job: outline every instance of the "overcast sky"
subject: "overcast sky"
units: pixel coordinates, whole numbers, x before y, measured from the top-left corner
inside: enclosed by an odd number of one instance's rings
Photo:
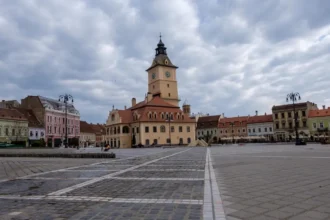
[[[191,104],[193,113],[200,112],[214,114],[225,113],[226,116],[251,115],[257,110],[261,113],[271,113],[271,106],[284,103],[288,92],[300,92],[303,101],[312,101],[317,103],[319,107],[330,104],[330,0],[236,0],[156,0],[152,1],[140,0],[0,0],[0,99],[20,99],[30,95],[40,95],[57,99],[60,94],[69,93],[75,98],[75,106],[80,111],[82,120],[104,123],[113,104],[118,109],[130,106],[132,96],[141,101],[147,91],[147,75],[145,71],[151,64],[161,31],[171,61],[179,67],[177,73],[180,98]]]

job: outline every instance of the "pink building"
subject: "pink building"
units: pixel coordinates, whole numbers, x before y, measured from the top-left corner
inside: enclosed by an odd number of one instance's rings
[[[65,139],[65,104],[57,100],[44,97],[40,96],[29,96],[24,99],[22,99],[21,103],[22,107],[32,109],[38,119],[43,123],[45,130],[45,134],[46,142],[48,147],[60,147]],[[68,102],[67,111],[67,116],[68,124],[67,122],[68,136],[68,141],[69,145],[73,145],[74,139],[79,139],[80,133],[80,116],[79,111],[75,109],[74,105]]]

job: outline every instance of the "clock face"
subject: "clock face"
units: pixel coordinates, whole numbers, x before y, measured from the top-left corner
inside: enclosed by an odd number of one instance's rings
[[[170,72],[167,71],[165,74],[165,75],[168,79],[171,75]]]
[[[156,75],[155,73],[152,73],[152,79],[155,79]]]

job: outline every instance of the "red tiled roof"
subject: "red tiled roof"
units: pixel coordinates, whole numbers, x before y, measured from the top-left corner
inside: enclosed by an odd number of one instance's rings
[[[106,134],[106,130],[104,129],[106,129],[104,125],[100,124],[90,124],[90,125],[94,131],[95,134],[98,135],[104,135]]]
[[[31,109],[17,108],[13,108],[18,111],[26,117],[28,121],[28,126],[30,127],[41,128],[45,127],[42,124],[37,118]]]
[[[309,112],[308,116],[309,118],[318,117],[323,117],[330,116],[330,107],[326,108],[328,109],[311,110]]]
[[[119,115],[121,118],[121,123],[127,124],[134,122],[166,122],[166,113],[173,113],[173,122],[178,122],[195,123],[195,120],[184,114],[182,110],[178,107],[170,104],[165,101],[161,98],[155,95],[152,100],[148,102],[143,101],[130,108],[126,110],[117,110]],[[137,118],[132,116],[137,115]],[[162,116],[163,113],[164,119]],[[149,116],[151,113],[151,117]],[[179,119],[178,117],[179,114]]]
[[[273,120],[272,115],[259,115],[257,116],[250,116],[247,122],[247,124],[263,123],[268,122],[273,122]]]
[[[80,121],[80,132],[83,133],[95,133],[95,132],[92,126],[85,121]]]
[[[218,126],[221,127],[227,127],[231,126],[230,123],[234,123],[235,126],[246,126],[248,118],[250,117],[248,116],[241,116],[237,117],[233,117],[229,118],[225,117],[226,118],[221,118],[219,123]]]
[[[130,123],[132,120],[132,111],[130,110],[118,110],[118,113],[121,118],[121,122],[124,123]]]
[[[273,105],[272,110],[284,110],[291,109],[293,108],[293,104],[288,104],[284,105],[274,106]],[[295,107],[298,108],[307,108],[307,103],[309,102],[304,102],[302,103],[295,103]]]
[[[197,130],[198,129],[213,128],[218,126],[218,122],[220,117],[220,115],[216,115],[212,116],[203,116],[198,118],[197,126]]]
[[[12,109],[0,108],[0,118],[2,119],[19,120],[27,121],[27,118],[21,113],[15,109]]]

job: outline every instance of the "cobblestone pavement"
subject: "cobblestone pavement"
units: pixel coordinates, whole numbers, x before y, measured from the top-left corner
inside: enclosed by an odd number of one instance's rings
[[[112,149],[111,153],[112,152],[116,153],[117,159],[88,159],[86,158],[82,159],[70,158],[72,159],[64,158],[24,158],[0,157],[0,181],[4,179],[11,179],[19,177],[28,175],[32,175],[38,173],[46,172],[54,170],[63,169],[70,167],[86,165],[100,162],[105,161],[125,159],[133,157],[142,156],[150,154],[150,155],[168,151],[171,149],[153,148],[149,149]],[[78,150],[72,149],[26,149],[0,149],[0,152],[12,152],[16,151],[23,152],[39,152],[41,151],[47,153],[47,152],[52,153],[56,152],[58,153],[63,152],[67,152],[67,153],[79,151],[88,153],[89,152],[94,153],[102,151],[100,148],[94,148],[88,149],[86,148]],[[94,169],[99,170],[93,167],[88,169]],[[123,164],[127,164],[125,161]],[[81,169],[86,169],[84,168],[78,168]]]
[[[212,162],[227,220],[250,219],[256,220],[261,219],[267,220],[284,219],[296,220],[319,219],[330,219],[330,146],[314,145],[310,144],[305,146],[279,145],[254,145],[232,146],[216,146],[211,148]]]
[[[17,170],[31,168],[25,164],[38,167],[51,166],[48,172],[38,171],[32,175],[14,175],[16,179],[0,182],[0,219],[22,220],[33,219],[126,219],[175,219],[179,220],[192,219],[217,219],[224,220],[225,215],[221,213],[222,207],[213,169],[210,163],[210,151],[206,148],[172,148],[168,149],[141,149],[121,150],[123,160],[113,160],[65,159],[58,161],[60,159],[48,159],[10,158],[13,162],[24,163]],[[131,156],[140,156],[135,159]]]

